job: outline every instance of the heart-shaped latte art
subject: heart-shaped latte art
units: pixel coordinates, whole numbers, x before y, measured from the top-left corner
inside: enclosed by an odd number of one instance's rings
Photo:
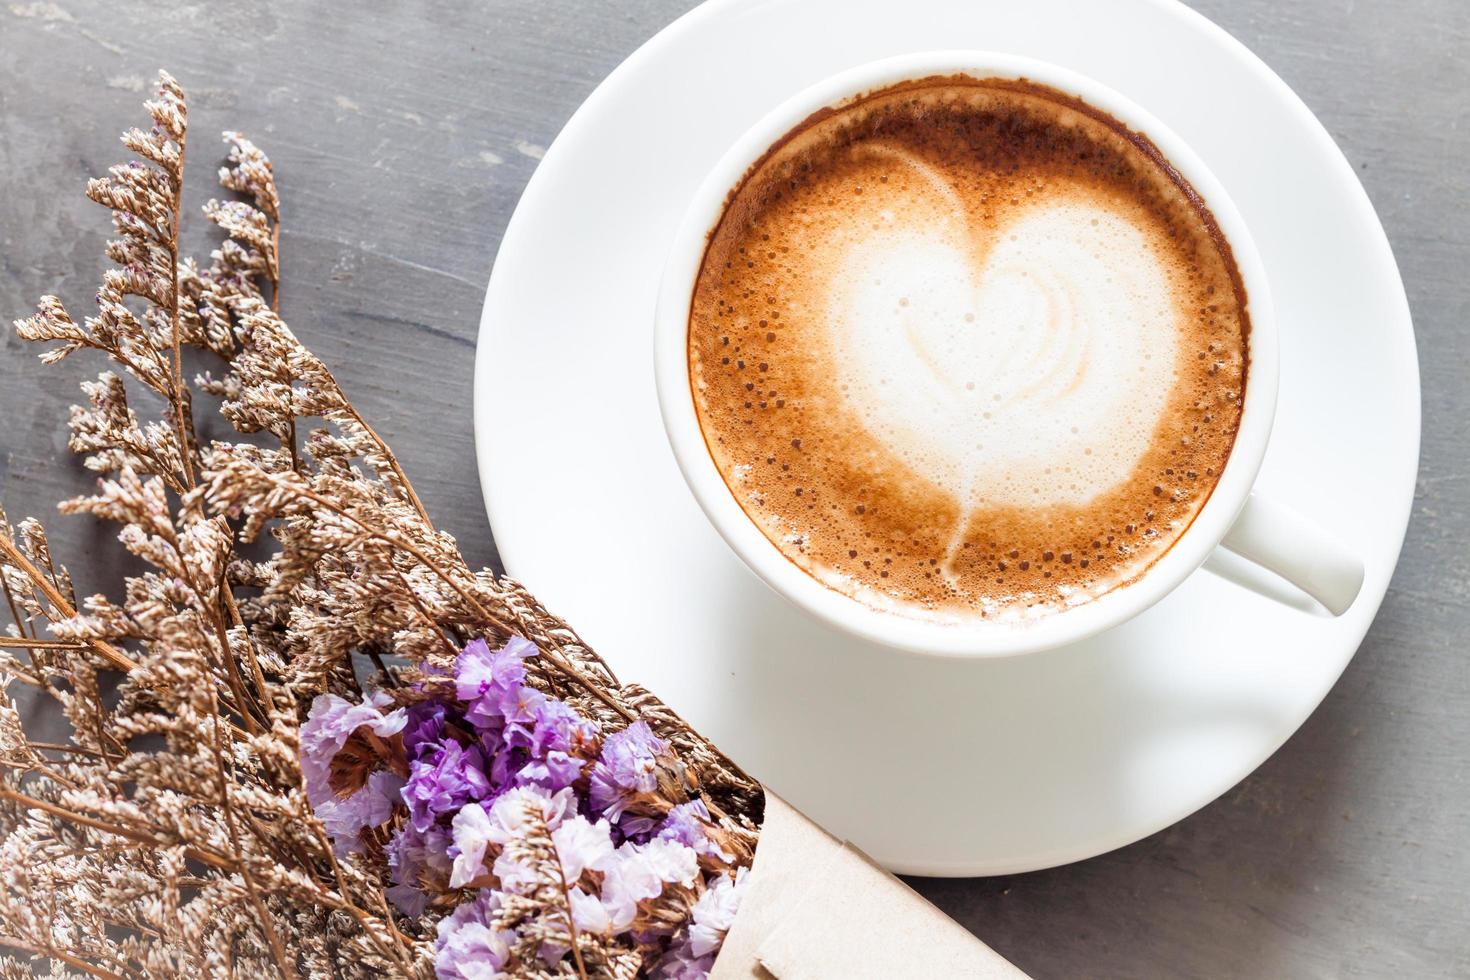
[[[908,180],[868,186],[865,204],[876,219],[866,227],[852,222],[826,242],[828,336],[836,379],[845,402],[866,430],[922,477],[953,494],[965,510],[986,506],[1080,505],[1125,481],[1148,446],[1175,379],[1176,317],[1168,273],[1144,232],[1094,196],[1057,185],[1010,209],[1009,220],[977,230],[960,196],[925,161],[901,150],[880,150],[907,169]]]

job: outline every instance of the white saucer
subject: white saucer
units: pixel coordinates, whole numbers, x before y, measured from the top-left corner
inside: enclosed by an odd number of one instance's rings
[[[897,871],[924,874],[996,874],[1038,869],[1095,855],[1155,832],[1211,801],[1267,758],[1317,706],[1357,648],[1386,590],[1408,520],[1418,456],[1419,388],[1409,309],[1384,233],[1348,163],[1300,100],[1245,48],[1187,7],[1156,0],[971,0],[715,0],[679,20],[635,53],[590,96],[546,154],[507,229],[486,297],[477,362],[475,404],[479,466],[496,542],[508,569],[579,630],[620,674],[650,687],[751,772],[815,819]],[[827,630],[766,590],[710,529],[679,475],[661,429],[652,380],[651,313],[667,244],[693,189],[721,152],[765,110],[807,84],[848,66],[900,52],[939,47],[997,49],[1044,58],[1085,72],[1143,104],[1190,142],[1229,189],[1255,234],[1271,277],[1283,333],[1280,413],[1259,485],[1359,546],[1368,570],[1362,595],[1347,615],[1333,620],[1255,569],[1216,558],[1152,611],[1095,641],[1027,658],[973,663],[922,660],[860,643]]]

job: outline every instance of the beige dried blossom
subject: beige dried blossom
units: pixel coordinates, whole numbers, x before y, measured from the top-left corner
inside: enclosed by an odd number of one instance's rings
[[[61,504],[61,511],[118,523],[120,540],[148,569],[127,579],[121,598],[78,597],[35,520],[13,525],[0,509],[0,587],[12,623],[0,642],[0,945],[18,957],[44,958],[55,976],[428,976],[437,906],[413,920],[390,909],[381,845],[345,858],[337,854],[302,790],[299,731],[306,704],[324,691],[359,698],[366,678],[411,697],[409,681],[435,682],[418,667],[446,668],[468,639],[525,636],[541,653],[527,662],[528,680],[612,731],[641,718],[673,746],[658,775],[668,799],[701,798],[720,824],[713,838],[735,866],[749,864],[762,807],[761,789],[650,693],[619,681],[577,635],[516,583],[468,567],[451,536],[435,529],[395,456],[280,316],[280,198],[269,161],[247,137],[231,132],[220,183],[246,200],[210,201],[204,213],[228,235],[204,268],[178,253],[188,109],[177,81],[161,72],[149,130],[129,129],[122,143],[140,158],[88,184],[87,195],[112,210],[115,233],[95,315],[76,323],[56,297],[43,297],[35,314],[15,324],[20,338],[49,345],[40,357],[49,364],[90,349],[116,367],[81,385],[88,404],[72,409],[70,445],[99,476],[96,492]],[[642,968],[643,952],[602,936],[577,936],[551,835],[534,835],[517,845],[539,884],[499,913],[519,924],[526,943],[566,946],[583,977],[632,977]],[[28,686],[71,723],[66,743],[36,742],[10,691]],[[238,432],[273,437],[200,445],[194,425],[195,396],[213,400]],[[216,364],[190,384],[182,374],[185,348]],[[33,963],[0,956],[0,976],[30,976]],[[639,801],[650,813],[667,812],[667,799]],[[254,540],[270,553],[240,554]]]

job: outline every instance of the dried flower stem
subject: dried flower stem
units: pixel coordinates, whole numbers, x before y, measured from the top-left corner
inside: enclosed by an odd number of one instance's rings
[[[44,946],[30,943],[17,937],[0,933],[0,946],[7,946],[36,955],[50,957],[73,968],[104,980],[126,980],[123,976],[69,954],[53,946]]]
[[[557,880],[564,909],[570,947],[578,977],[582,980],[588,980],[588,974],[580,947],[579,933],[571,911],[570,889],[566,878],[565,867],[558,852],[553,844],[552,850],[558,878]]]
[[[47,650],[71,650],[76,651],[89,649],[88,644],[72,641],[25,637],[0,637],[0,648],[38,649]]]
[[[254,875],[243,860],[240,866],[240,873],[251,903],[257,912],[259,925],[265,936],[277,969],[289,980],[294,980],[296,972],[286,953],[259,893]],[[219,803],[234,852],[242,855],[243,850],[233,807],[230,798],[230,787],[234,781],[227,777],[224,751],[219,736],[222,726],[214,725],[213,749],[218,783]],[[229,657],[226,644],[226,659],[233,664],[233,658]]]
[[[97,758],[106,758],[104,754],[76,746],[45,742],[32,740],[28,742],[29,748],[37,750],[58,752],[76,755],[82,755]]]
[[[185,486],[192,486],[196,483],[193,468],[194,442],[191,431],[192,414],[187,403],[182,363],[182,343],[178,270],[180,219],[182,208],[182,176],[186,147],[186,138],[184,132],[178,135],[178,176],[171,178],[174,197],[171,212],[168,245],[171,273],[171,287],[169,296],[172,351],[171,395],[173,400],[173,413],[178,427]]]
[[[0,798],[61,818],[69,822],[152,847],[165,847],[166,843],[148,834],[115,824],[111,824],[31,795],[0,786]],[[228,859],[214,852],[196,847],[186,847],[184,853],[191,859],[222,870],[236,870]]]
[[[64,619],[76,616],[76,611],[46,575],[6,536],[0,534],[0,558],[22,571]],[[137,665],[132,659],[112,645],[100,639],[88,641],[88,646],[100,655],[114,668],[125,671],[131,670]]]
[[[25,640],[32,638],[27,617],[23,616],[16,604],[15,599],[11,592],[8,582],[0,578],[0,590],[3,590],[8,608],[11,616],[11,620],[20,634],[19,638],[6,637],[7,640],[16,640],[16,645]],[[43,643],[56,642],[60,641],[43,641]]]
[[[227,576],[227,569],[222,569],[217,587],[232,624],[243,631],[245,649],[256,690],[264,697],[269,687],[257,656],[254,643],[242,617]],[[268,719],[262,718],[262,722],[268,725]]]
[[[399,483],[406,493],[409,502],[427,528],[432,529],[433,525],[427,511],[395,456],[384,440],[357,410],[357,409],[344,399],[344,405],[347,412],[352,418],[378,446],[381,454],[387,460]]]
[[[503,629],[508,629],[508,624],[485,607],[473,593],[464,587],[457,577],[453,576],[438,563],[429,558],[418,546],[392,531],[370,525],[354,513],[349,507],[332,500],[303,485],[287,485],[283,475],[262,472],[262,478],[350,522],[367,536],[410,554],[423,566],[456,592],[482,622]]]

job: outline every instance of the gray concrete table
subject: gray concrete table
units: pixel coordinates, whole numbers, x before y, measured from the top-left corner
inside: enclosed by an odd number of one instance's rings
[[[1140,843],[1078,865],[1012,878],[914,881],[924,894],[1036,977],[1470,976],[1470,710],[1470,673],[1463,648],[1470,629],[1470,219],[1470,5],[1461,0],[1198,0],[1197,5],[1271,63],[1321,117],[1359,171],[1393,241],[1415,316],[1424,381],[1424,449],[1414,517],[1394,585],[1361,651],[1321,708],[1268,764],[1200,813]],[[95,287],[107,216],[81,198],[81,182],[118,158],[117,131],[139,119],[138,102],[161,64],[180,77],[190,92],[194,133],[240,127],[275,158],[285,189],[286,314],[401,454],[427,504],[475,563],[495,564],[474,464],[468,393],[479,309],[491,259],[513,207],[540,154],[578,104],[623,57],[688,6],[690,0],[508,0],[430,4],[177,3],[136,0],[9,0],[0,11],[0,314],[25,315],[39,293],[56,291],[81,308]],[[46,516],[52,501],[86,487],[88,479],[66,450],[62,422],[82,367],[41,370],[8,333],[0,361],[0,494],[13,513]],[[122,569],[110,532],[78,519],[52,519],[57,546],[77,566]]]

